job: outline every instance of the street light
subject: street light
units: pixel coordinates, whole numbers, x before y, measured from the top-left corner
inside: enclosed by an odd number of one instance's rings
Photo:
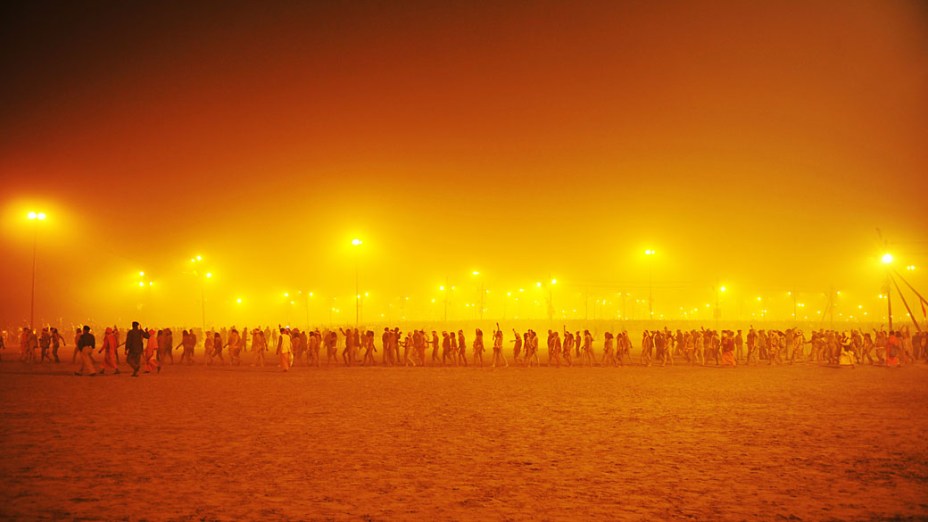
[[[35,301],[35,291],[37,255],[38,222],[46,220],[46,214],[43,212],[30,211],[27,215],[29,220],[34,222],[33,226],[34,230],[33,255],[32,281],[31,300],[30,325],[30,329],[35,329],[34,317]]]
[[[309,291],[303,292],[302,290],[297,293],[305,296],[306,316],[306,327],[308,331],[310,322],[310,298],[314,296],[313,292]]]
[[[478,297],[479,297],[478,302],[479,309],[478,316],[481,321],[483,320],[483,316],[485,305],[485,297],[486,291],[483,279],[479,279],[479,284],[477,285]],[[471,274],[476,278],[480,276],[480,272],[475,270]]]
[[[718,328],[718,324],[721,317],[720,300],[720,295],[728,290],[725,285],[719,285],[717,289],[716,298],[716,304],[714,314],[715,316],[716,328]]]
[[[195,265],[193,273],[198,279],[201,287],[201,315],[203,332],[206,332],[205,321],[205,279],[211,279],[213,276],[212,272],[207,272],[201,276],[200,272],[196,268],[197,265],[203,262],[203,258],[201,255],[197,255],[191,258],[191,263]]]
[[[891,253],[887,252],[882,256],[881,260],[884,265],[886,265],[886,272],[885,285],[886,289],[887,311],[889,329],[891,332],[893,327],[892,322],[891,291],[891,281],[890,266],[893,262],[894,259]]]
[[[356,287],[355,291],[356,305],[356,329],[359,325],[360,313],[360,297],[361,299],[359,288],[359,249],[355,248]],[[358,247],[363,243],[360,239],[356,238],[351,241],[353,246]]]
[[[648,277],[649,291],[648,303],[649,307],[649,319],[653,321],[653,282],[652,259],[656,252],[654,249],[646,249],[644,253],[646,254],[648,265],[648,271],[649,279]]]
[[[143,303],[138,304],[140,309],[147,306],[148,311],[145,316],[150,323],[151,321],[152,296],[152,288],[155,282],[151,279],[145,280],[146,272],[144,271],[139,271],[137,276],[141,279],[137,282],[139,288],[147,288],[147,292]]]

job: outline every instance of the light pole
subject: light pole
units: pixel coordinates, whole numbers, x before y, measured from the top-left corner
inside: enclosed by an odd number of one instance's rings
[[[360,239],[356,238],[352,240],[352,244],[355,248],[355,275],[356,289],[355,293],[356,301],[356,328],[359,328],[360,310],[360,302],[359,279],[359,248],[362,243]]]
[[[449,297],[448,296],[448,292],[445,285],[441,285],[439,288],[440,291],[444,293],[444,297],[443,302],[444,304],[443,321],[447,323],[448,301]]]
[[[201,255],[197,255],[191,259],[191,262],[195,267],[193,271],[194,276],[198,278],[201,290],[201,310],[202,332],[206,332],[205,309],[205,279],[211,279],[213,274],[211,272],[207,272],[201,276],[200,272],[196,269],[196,265],[202,263],[203,259]]]
[[[885,280],[888,320],[890,333],[893,330],[892,319],[891,294],[890,273],[890,266],[893,261],[893,256],[889,253],[885,253],[881,259],[886,266],[886,276]]]
[[[150,324],[152,321],[152,315],[151,311],[152,305],[152,293],[153,281],[144,279],[146,275],[145,271],[140,271],[139,274],[138,288],[145,289],[146,294],[145,303],[140,303],[140,307],[147,306],[147,312],[144,317]]]
[[[308,331],[310,327],[310,299],[314,294],[310,291],[305,292],[306,308],[306,327]]]
[[[478,316],[481,321],[483,320],[484,306],[485,308],[484,302],[486,291],[484,285],[483,279],[478,279],[479,283],[477,284],[478,298],[479,314]],[[475,278],[479,278],[481,272],[477,271],[473,271],[472,274]]]
[[[656,253],[654,249],[646,249],[645,254],[647,258],[648,270],[648,277],[649,295],[648,299],[649,313],[649,320],[653,320],[653,283],[652,258]]]
[[[718,285],[716,291],[716,302],[714,316],[717,330],[721,316],[720,299],[721,294],[726,292],[727,289],[725,285]]]
[[[30,211],[28,214],[28,219],[34,222],[33,226],[34,230],[33,253],[32,281],[31,292],[30,329],[35,330],[34,316],[35,304],[36,269],[37,263],[37,249],[38,227],[38,222],[46,220],[46,214],[43,212]]]
[[[547,314],[549,323],[553,321],[553,317],[555,309],[553,303],[553,288],[557,283],[557,278],[551,278],[549,282],[543,285],[541,282],[536,282],[536,287],[540,288],[544,287],[547,291],[546,302]]]

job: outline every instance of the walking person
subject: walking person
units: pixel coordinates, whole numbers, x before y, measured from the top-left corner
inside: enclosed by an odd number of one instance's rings
[[[158,359],[159,348],[158,339],[159,336],[154,329],[149,329],[148,334],[148,341],[145,348],[144,355],[144,361],[145,373],[149,373],[153,370],[160,374],[161,365]]]
[[[112,327],[106,327],[104,337],[103,344],[98,352],[104,354],[103,366],[98,373],[105,374],[106,369],[112,370],[114,374],[119,374],[118,362],[117,339]]]
[[[285,372],[289,371],[291,365],[292,347],[292,342],[289,329],[280,328],[280,336],[278,340],[278,345],[277,352],[279,356],[281,369]]]
[[[91,376],[98,374],[91,358],[91,353],[95,347],[95,337],[90,332],[90,327],[85,325],[81,336],[76,347],[80,357],[81,365],[78,371],[74,374],[81,377],[86,369],[89,373],[87,374]]]
[[[140,329],[138,322],[132,322],[132,329],[126,333],[125,352],[127,362],[133,370],[132,377],[138,377],[138,373],[141,368],[141,359],[144,349],[144,343],[143,339],[149,338],[150,334],[144,330]]]

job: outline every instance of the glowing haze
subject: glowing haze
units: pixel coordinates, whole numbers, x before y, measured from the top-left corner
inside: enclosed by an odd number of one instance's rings
[[[448,5],[443,2],[150,2],[30,2],[3,8],[0,165],[3,217],[1,325],[28,323],[34,238],[36,242],[36,323],[142,321],[199,325],[204,308],[209,324],[297,322],[354,322],[356,281],[363,298],[362,322],[443,319],[474,319],[483,305],[485,318],[547,317],[550,297],[556,319],[647,317],[649,289],[656,319],[710,319],[717,303],[725,318],[785,318],[800,304],[799,316],[816,316],[834,288],[841,317],[886,314],[878,298],[884,272],[875,228],[881,228],[898,265],[918,287],[928,269],[926,198],[928,191],[928,13],[920,2],[483,2]],[[28,220],[29,211],[46,213],[47,220]]]

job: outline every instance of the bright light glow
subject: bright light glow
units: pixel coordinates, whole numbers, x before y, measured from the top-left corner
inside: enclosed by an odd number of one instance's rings
[[[359,239],[356,238],[352,240],[352,245],[357,246],[361,245],[362,243],[363,242]]]
[[[890,264],[893,262],[893,258],[892,254],[888,253],[885,253],[882,257],[881,259],[884,264]]]
[[[719,290],[724,293],[727,289],[725,285],[721,286]]]
[[[439,288],[440,291],[444,291],[445,290],[445,286],[444,285],[440,285]]]
[[[236,303],[241,304],[242,302],[242,298],[237,298],[236,301]]]
[[[149,287],[152,287],[153,285],[153,281],[151,281],[148,283]]]
[[[480,272],[478,271],[474,271],[473,270],[472,275],[476,276],[480,275]]]
[[[144,287],[144,282],[140,281],[138,284],[139,287]]]
[[[309,292],[309,297],[313,297],[314,295],[314,293],[313,292]]]
[[[906,265],[906,270],[909,271],[915,271],[916,269],[915,265],[908,265],[907,267]]]
[[[550,280],[552,285],[556,285],[557,284],[557,280],[558,279],[554,278]]]
[[[656,253],[654,249],[646,249],[644,254],[650,256],[655,254]]]
[[[202,256],[200,255],[196,255],[195,257],[196,261],[202,261]]]
[[[762,297],[759,296],[755,299],[759,302],[762,301]]]
[[[33,211],[30,211],[28,214],[28,219],[32,220],[37,219],[37,213]]]
[[[288,297],[290,296],[289,292],[284,292],[284,297]]]
[[[139,274],[140,277],[144,277],[145,273],[144,271],[140,271]]]
[[[541,288],[542,284],[541,282],[536,282],[536,287]]]
[[[206,278],[212,278],[213,274],[211,272],[207,272],[205,275]]]

